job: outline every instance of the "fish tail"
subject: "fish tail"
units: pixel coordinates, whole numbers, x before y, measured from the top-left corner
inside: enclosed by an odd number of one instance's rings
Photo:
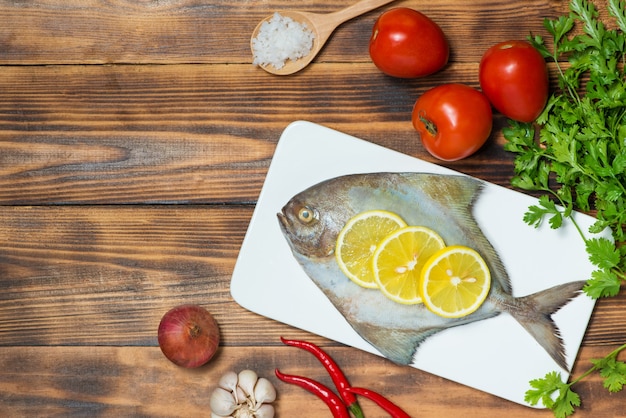
[[[577,281],[560,285],[523,297],[516,299],[522,309],[510,310],[511,314],[537,341],[549,354],[562,369],[568,370],[564,345],[558,328],[550,316],[556,312],[579,294],[586,282],[584,281]]]

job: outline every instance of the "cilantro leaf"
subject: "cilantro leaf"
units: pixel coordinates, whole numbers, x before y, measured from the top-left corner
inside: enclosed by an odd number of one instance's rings
[[[614,357],[608,357],[610,358],[594,359],[591,360],[592,364],[600,371],[600,375],[604,378],[603,386],[611,392],[618,392],[622,390],[624,385],[626,385],[626,363],[619,361]]]
[[[580,406],[580,396],[571,389],[571,385],[563,381],[560,373],[552,371],[546,374],[544,378],[539,379],[535,379],[530,382],[531,388],[525,394],[524,400],[532,405],[536,405],[540,402],[546,407],[551,409],[557,418],[564,418],[573,414],[575,406]]]
[[[564,36],[571,31],[574,26],[574,19],[569,16],[559,16],[557,20],[544,19],[544,26],[548,32],[552,35],[555,41],[555,45],[560,44]],[[544,45],[542,38],[538,37],[539,38],[534,38],[533,44],[536,48],[539,45]],[[547,57],[551,56],[544,47],[545,52],[544,56]],[[567,51],[559,51],[559,53],[569,52]],[[541,51],[542,51],[542,48],[537,48]]]
[[[583,0],[572,0],[570,4],[570,8],[584,24],[584,30],[588,37],[580,37],[579,40],[583,46],[591,46],[599,49],[601,48],[604,34],[604,25],[599,21],[597,19],[598,14],[593,3]]]
[[[623,32],[626,31],[626,10],[621,0],[609,0],[607,5],[610,15],[614,17],[619,27]]]
[[[569,387],[562,390],[559,394],[559,396],[551,408],[556,418],[564,418],[573,414],[575,407],[580,406],[581,402],[579,395],[575,392]]]
[[[524,222],[532,226],[539,227],[544,217],[549,215],[549,223],[552,229],[556,229],[561,226],[563,219],[563,215],[554,202],[545,195],[539,198],[539,205],[534,205],[529,207],[523,218]]]
[[[531,388],[526,392],[524,400],[532,405],[536,405],[540,402],[545,406],[549,408],[553,405],[554,401],[552,397],[555,392],[560,392],[562,388],[567,387],[567,383],[562,380],[560,373],[553,371],[546,374],[544,378],[540,378],[529,381]]]
[[[610,269],[619,266],[621,256],[614,243],[605,238],[593,238],[586,241],[586,249],[589,255],[589,258],[592,263],[602,269]]]
[[[542,221],[544,216],[548,213],[544,208],[534,205],[529,207],[527,212],[525,213],[523,218],[524,222],[532,226],[539,227]]]
[[[583,288],[583,291],[589,296],[595,299],[603,297],[608,297],[615,296],[619,293],[621,281],[617,274],[613,271],[608,269],[602,269],[592,272],[591,277],[587,282]]]

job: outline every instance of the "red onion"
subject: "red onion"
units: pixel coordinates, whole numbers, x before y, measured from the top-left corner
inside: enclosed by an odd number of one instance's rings
[[[196,305],[180,305],[167,312],[161,320],[158,330],[158,342],[162,352],[169,360],[181,367],[192,368],[202,366],[210,360],[218,349],[220,338],[218,324],[210,313],[205,309]]]

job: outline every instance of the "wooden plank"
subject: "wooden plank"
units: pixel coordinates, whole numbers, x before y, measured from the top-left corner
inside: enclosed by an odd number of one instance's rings
[[[415,101],[424,90],[442,82],[460,80],[476,85],[477,65],[456,65],[429,80],[400,81],[384,76],[370,64],[321,64],[319,68],[293,78],[279,79],[247,65],[234,66],[233,72],[217,65],[127,66],[79,66],[5,67],[0,82],[0,204],[173,203],[252,202],[257,198],[280,134],[287,125],[296,120],[309,120],[407,154],[434,161],[423,148],[411,123],[411,112]],[[500,130],[505,121],[497,115],[491,141],[474,157],[445,166],[506,186],[512,173],[512,155],[502,151],[503,140]],[[485,161],[499,161],[495,165]]]
[[[208,416],[210,395],[221,375],[230,370],[239,371],[248,368],[269,379],[277,387],[278,398],[275,404],[278,417],[322,417],[331,416],[322,401],[301,389],[278,381],[274,376],[274,369],[278,368],[285,373],[309,376],[331,387],[332,383],[319,363],[307,353],[290,347],[276,347],[222,348],[208,365],[194,370],[181,369],[168,362],[157,347],[92,347],[88,350],[78,347],[0,347],[0,403],[4,416],[144,416],[157,417]],[[441,418],[444,404],[446,416],[463,416],[475,418],[502,416],[514,418],[551,417],[551,412],[524,407],[411,368],[395,365],[379,357],[354,349],[342,347],[325,347],[343,369],[353,385],[370,388],[384,394],[413,416],[423,418]],[[624,417],[624,410],[618,406],[626,402],[626,393],[609,394],[602,386],[599,376],[593,374],[585,383],[573,387],[583,397],[583,405],[575,417]],[[360,400],[366,417],[388,417],[368,400]],[[604,355],[603,348],[584,348],[581,358],[587,359]],[[582,366],[575,369],[575,375],[584,371]]]
[[[273,77],[250,64],[249,35],[259,20],[277,9],[295,7],[292,0],[253,1],[143,0],[49,0],[0,2],[0,288],[0,416],[208,416],[208,399],[218,377],[227,370],[251,368],[272,379],[274,367],[331,383],[319,364],[306,353],[281,345],[279,335],[310,340],[328,348],[356,385],[377,389],[419,417],[463,416],[551,417],[551,412],[526,408],[293,328],[246,311],[230,298],[229,283],[235,261],[280,133],[292,120],[307,119],[405,153],[432,160],[423,150],[410,123],[410,112],[418,94],[439,83],[454,81],[477,86],[477,67],[482,53],[497,40],[524,38],[529,32],[544,34],[542,19],[567,13],[567,2],[481,0],[442,2],[402,1],[387,7],[406,6],[421,10],[443,26],[452,47],[451,65],[438,75],[418,80],[399,80],[384,76],[371,64],[366,47],[377,10],[340,27],[312,66],[295,77]],[[156,328],[164,312],[180,303],[199,303],[214,313],[222,329],[221,349],[211,365],[197,370],[183,370],[166,361],[156,344]],[[573,372],[580,375],[594,358],[602,357],[626,340],[625,289],[620,296],[599,301]],[[447,166],[507,187],[512,171],[512,156],[502,151],[504,118],[496,117],[492,141],[474,157]],[[624,392],[609,394],[595,375],[576,387],[584,399],[580,417],[623,417]],[[279,383],[278,417],[328,416],[325,405],[301,389]],[[311,11],[328,12],[347,6],[352,0],[317,1],[297,4]],[[368,417],[386,417],[371,403],[362,401]]]
[[[155,345],[155,331],[162,314],[179,303],[196,303],[208,306],[221,321],[230,313],[246,316],[232,300],[229,293],[230,275],[251,214],[251,208],[171,207],[87,207],[72,208],[38,207],[2,207],[0,262],[3,292],[0,298],[0,345],[96,344]]]
[[[230,279],[241,243],[252,213],[252,207],[232,206],[134,206],[0,207],[0,300],[0,346],[51,345],[156,345],[156,329],[162,315],[171,308],[181,303],[196,303],[209,308],[221,325],[225,345],[275,344],[281,334],[294,332],[292,328],[248,312],[233,301],[229,291]],[[626,319],[623,314],[626,290],[620,296],[600,301],[585,341],[589,345],[617,344],[626,340]],[[250,329],[263,331],[257,336],[250,335]]]
[[[54,0],[44,0],[35,2],[0,2],[0,14],[2,21],[0,32],[0,64],[10,65],[65,64],[156,63],[248,63],[252,61],[249,43],[253,29],[261,19],[277,10],[294,8],[321,13],[327,13],[348,6],[352,1],[313,1],[296,5],[291,0],[273,1],[256,1],[216,0],[209,4],[195,0],[162,1],[98,0],[67,0],[60,3]],[[524,38],[531,33],[545,33],[542,24],[544,17],[554,17],[567,12],[567,2],[549,2],[534,0],[519,4],[498,0],[431,2],[408,0],[369,13],[341,26],[335,33],[319,58],[320,62],[369,61],[367,46],[374,22],[383,10],[396,6],[410,7],[421,11],[438,23],[447,35],[453,51],[453,59],[458,62],[476,62],[493,41]]]

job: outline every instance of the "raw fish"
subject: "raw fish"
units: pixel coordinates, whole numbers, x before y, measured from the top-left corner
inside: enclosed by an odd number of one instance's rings
[[[481,230],[473,215],[473,204],[480,196],[484,183],[468,176],[421,173],[370,173],[342,176],[321,182],[294,196],[282,209],[278,216],[280,226],[299,264],[359,335],[376,348],[382,355],[399,364],[411,364],[421,342],[434,334],[449,328],[491,318],[505,311],[516,319],[538,342],[561,368],[567,370],[565,351],[559,331],[550,316],[580,293],[585,281],[576,281],[560,285],[523,297],[513,297],[508,274],[497,252]],[[447,245],[465,245],[478,251],[488,264],[492,277],[490,293],[480,308],[469,316],[453,319],[444,318],[431,313],[423,304],[405,305],[390,300],[377,290],[360,287],[345,276],[335,261],[334,249],[338,233],[350,218],[362,211],[380,209],[397,213],[410,225],[426,226],[439,233]]]

